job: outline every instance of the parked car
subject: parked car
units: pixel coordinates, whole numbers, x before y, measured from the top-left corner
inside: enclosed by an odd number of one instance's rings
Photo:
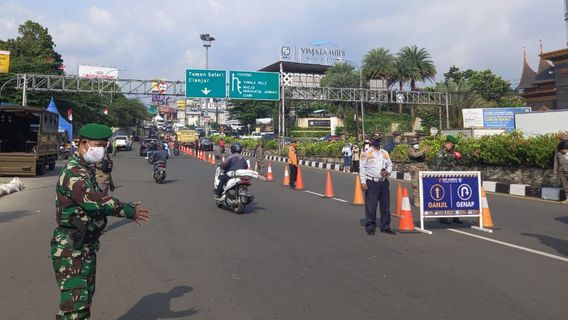
[[[157,139],[153,139],[149,138],[143,140],[140,145],[140,156],[147,156],[148,150],[151,144],[154,142],[154,143],[158,143],[158,141]]]
[[[132,142],[128,136],[124,135],[118,135],[114,137],[114,139],[117,150],[128,150],[128,151],[132,150]]]
[[[261,138],[263,140],[268,141],[276,139],[276,135],[272,133],[265,133],[267,134],[263,134]]]
[[[341,137],[338,135],[327,135],[323,137],[318,139],[317,141],[320,142],[339,141],[341,141]]]
[[[199,141],[199,149],[202,151],[213,151],[213,143],[210,139],[206,138],[201,138]]]

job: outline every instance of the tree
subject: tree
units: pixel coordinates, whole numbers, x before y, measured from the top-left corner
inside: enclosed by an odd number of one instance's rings
[[[406,65],[405,69],[409,78],[411,90],[416,91],[416,81],[422,81],[433,80],[436,74],[436,70],[432,60],[431,61],[431,56],[425,48],[418,49],[416,45],[401,48],[397,54],[397,59],[400,60],[400,63]]]
[[[501,100],[513,93],[509,82],[505,80],[501,77],[496,75],[489,69],[482,71],[476,71],[469,69],[462,71],[456,66],[452,66],[448,72],[444,73],[445,81],[452,81],[457,82],[461,80],[467,81],[472,85],[472,90],[488,101],[493,102],[498,105],[502,104]]]
[[[366,53],[363,60],[362,72],[364,77],[367,79],[385,79],[390,80],[395,73],[395,58],[388,49],[381,47],[379,48],[375,48]]]
[[[325,75],[321,79],[320,84],[324,87],[349,88],[355,88],[359,87],[359,72],[357,72],[352,64],[344,62],[340,62],[333,65],[333,66],[326,70]]]
[[[252,128],[256,123],[256,118],[264,118],[273,117],[274,119],[274,115],[277,111],[277,108],[275,108],[274,102],[265,101],[249,100],[230,100],[228,109],[230,118],[238,120],[241,124],[246,125],[250,124]]]

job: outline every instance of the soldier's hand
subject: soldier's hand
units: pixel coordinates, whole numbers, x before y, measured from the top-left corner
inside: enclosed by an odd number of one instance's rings
[[[384,169],[381,170],[381,175],[382,177],[386,177],[388,175],[388,171]]]
[[[361,185],[361,190],[363,191],[367,191],[368,188],[366,184],[364,183],[362,184]]]
[[[135,216],[134,220],[140,225],[144,222],[148,222],[150,218],[150,211],[140,206],[142,202],[138,201],[138,202],[134,203],[135,209]]]

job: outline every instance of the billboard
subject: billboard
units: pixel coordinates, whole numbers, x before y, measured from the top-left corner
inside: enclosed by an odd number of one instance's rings
[[[274,132],[273,121],[273,119],[271,118],[260,118],[256,119],[256,127],[259,132],[267,133],[268,132]]]
[[[4,51],[0,50],[0,73],[9,73],[10,61],[10,51]]]
[[[515,113],[522,113],[531,112],[531,107],[514,107],[512,108],[488,108],[466,109],[462,109],[463,121],[464,128],[485,129],[503,129],[507,131],[513,131],[515,128]]]
[[[93,66],[79,65],[78,70],[78,76],[82,78],[93,78],[114,79],[118,79],[118,69],[116,68],[101,67]]]

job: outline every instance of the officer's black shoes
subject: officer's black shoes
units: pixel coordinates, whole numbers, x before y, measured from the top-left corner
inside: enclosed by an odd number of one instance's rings
[[[289,186],[291,190],[292,188],[294,190],[295,189],[295,185],[291,185]]]
[[[367,235],[375,235],[375,230],[373,229],[370,229],[366,230]]]
[[[446,218],[439,218],[439,223],[446,224],[451,224],[451,222]]]
[[[457,224],[463,224],[463,222],[458,218],[453,218],[452,222],[453,222]]]
[[[382,234],[383,233],[387,233],[392,235],[396,235],[396,231],[395,231],[390,228],[386,229],[381,229]]]

